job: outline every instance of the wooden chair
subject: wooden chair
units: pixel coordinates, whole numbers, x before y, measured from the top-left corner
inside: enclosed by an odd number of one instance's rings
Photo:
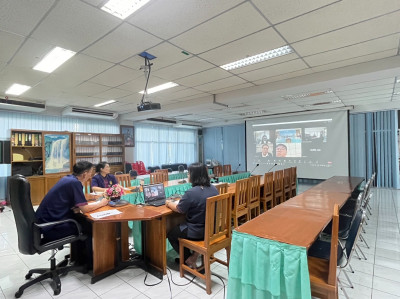
[[[267,211],[268,207],[268,203],[270,203],[270,207],[273,208],[274,206],[274,180],[273,176],[274,176],[273,172],[269,172],[264,174],[264,184],[263,191],[262,195],[260,199],[260,202],[263,208],[263,212]]]
[[[247,189],[248,189],[247,196],[248,204],[247,202],[248,208],[248,214],[249,220],[260,215],[260,176],[258,175],[254,175],[248,178],[248,185]],[[253,209],[254,211],[254,217],[253,216]]]
[[[91,193],[91,184],[92,178],[89,179],[85,182],[84,182],[83,186],[84,194],[88,194]]]
[[[283,191],[283,170],[278,170],[274,172],[274,207],[284,201],[283,196],[284,196]]]
[[[238,219],[243,216],[245,217],[247,222],[249,219],[247,201],[247,196],[248,190],[247,192],[248,180],[250,179],[240,179],[242,180],[237,180],[235,185],[236,185],[234,202],[232,211],[232,215],[234,226],[235,228],[239,226],[238,223]]]
[[[163,183],[167,181],[168,181],[168,173],[162,172],[152,172],[154,173],[150,173],[150,184],[154,184]]]
[[[168,176],[168,169],[157,169],[153,172],[159,172],[166,173]]]
[[[205,232],[204,241],[194,241],[186,239],[179,239],[180,249],[180,276],[183,277],[185,271],[186,271],[206,281],[206,290],[207,294],[211,294],[211,278],[210,265],[214,262],[218,262],[228,267],[229,267],[229,263],[231,242],[231,195],[227,193],[207,198],[206,209]],[[193,269],[184,264],[184,248],[187,248],[204,256],[204,268]],[[226,249],[227,258],[227,262],[226,262],[214,257],[214,253],[224,248]],[[205,270],[205,274],[199,273],[203,269]]]
[[[115,177],[117,180],[119,185],[123,186],[124,187],[130,187],[131,185],[130,179],[130,175],[128,174],[118,174],[120,175],[115,175]]]
[[[291,172],[291,176],[290,178],[291,184],[291,197],[295,197],[297,192],[297,167],[292,167],[290,168]]]
[[[223,176],[222,166],[220,165],[216,165],[218,166],[214,166],[213,171],[213,173],[215,177],[219,177]]]
[[[338,298],[338,288],[336,272],[337,266],[338,240],[339,214],[339,207],[336,203],[334,207],[331,241],[330,257],[329,260],[312,257],[308,257],[308,263],[312,296],[331,299],[332,298]]]
[[[223,194],[228,192],[228,183],[223,183],[219,184],[215,185],[215,186],[217,189],[219,193],[219,194]]]
[[[291,198],[292,191],[291,188],[291,170],[290,168],[286,168],[285,170],[284,168],[283,181],[283,195],[284,201],[285,201]]]
[[[231,165],[229,164],[225,165],[223,165],[223,175],[225,176],[232,175]]]

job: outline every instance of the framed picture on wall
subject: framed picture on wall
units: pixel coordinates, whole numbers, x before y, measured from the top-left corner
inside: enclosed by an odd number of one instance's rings
[[[44,167],[45,169],[44,174],[55,173],[70,172],[71,170],[70,142],[70,134],[60,133],[62,134],[44,134],[45,156]]]
[[[125,147],[134,147],[134,126],[129,126],[121,125],[120,128],[120,135],[121,133],[124,137],[124,143]]]

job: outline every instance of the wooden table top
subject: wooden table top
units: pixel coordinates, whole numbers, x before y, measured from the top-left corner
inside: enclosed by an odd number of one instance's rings
[[[285,243],[308,248],[315,240],[319,234],[332,218],[334,204],[336,203],[342,206],[349,197],[351,193],[363,180],[363,178],[333,177],[303,193],[279,205],[237,228],[238,232],[250,234],[259,237],[274,240]]]

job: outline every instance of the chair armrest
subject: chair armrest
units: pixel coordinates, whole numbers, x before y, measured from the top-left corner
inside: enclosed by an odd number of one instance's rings
[[[51,222],[41,223],[34,223],[34,225],[40,228],[43,228],[57,225],[69,222],[71,222],[75,224],[78,230],[78,233],[79,235],[83,233],[82,232],[81,226],[76,220],[72,219],[67,219],[63,220]]]

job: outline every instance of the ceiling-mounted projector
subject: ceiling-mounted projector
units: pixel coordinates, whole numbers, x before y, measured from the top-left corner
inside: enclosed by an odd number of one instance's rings
[[[137,107],[138,112],[144,111],[157,110],[161,109],[161,104],[159,103],[145,102],[141,102]]]

